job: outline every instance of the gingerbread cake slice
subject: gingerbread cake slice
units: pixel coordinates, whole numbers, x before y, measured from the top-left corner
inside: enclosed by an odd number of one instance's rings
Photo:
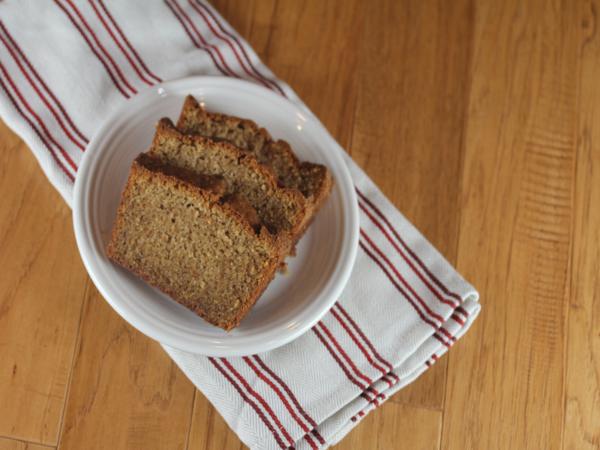
[[[260,127],[251,120],[223,114],[206,111],[196,100],[193,96],[187,96],[181,111],[177,124],[177,128],[184,133],[198,135],[217,140],[231,143],[241,150],[250,153],[262,164],[270,168],[276,176],[280,186],[299,190],[307,200],[307,211],[299,235],[305,230],[330,193],[333,183],[331,175],[327,168],[323,165],[307,162],[300,162],[290,146],[286,141],[273,139],[266,129]]]
[[[202,174],[166,164],[160,159],[143,153],[133,162],[127,183],[122,195],[110,241],[107,247],[107,255],[111,260],[139,276],[212,324],[227,330],[237,326],[273,278],[282,258],[281,249],[272,235],[259,221],[257,212],[245,197],[233,193],[225,177],[212,174]]]

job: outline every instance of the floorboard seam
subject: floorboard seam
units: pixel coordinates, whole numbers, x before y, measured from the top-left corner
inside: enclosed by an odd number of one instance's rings
[[[91,281],[88,277],[85,287],[82,301],[76,335],[76,341],[72,357],[65,396],[61,417],[59,423],[57,440],[56,445],[57,450],[60,447],[68,403],[72,382],[74,369],[75,367],[77,356],[79,352],[81,344],[81,337],[83,317],[85,312],[85,307],[87,303],[89,294]]]

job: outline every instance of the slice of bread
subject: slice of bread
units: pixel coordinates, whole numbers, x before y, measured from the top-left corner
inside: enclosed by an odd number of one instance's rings
[[[280,186],[297,189],[301,192],[307,200],[307,213],[305,217],[298,237],[302,233],[328,196],[331,190],[333,182],[330,172],[323,165],[299,161],[288,143],[282,140],[274,140],[266,130],[260,127],[253,121],[223,114],[207,112],[193,97],[188,95],[185,101],[177,123],[177,128],[184,133],[198,135],[230,143],[242,150],[251,153],[260,163],[270,167],[276,176]]]
[[[136,274],[212,324],[227,330],[236,327],[256,301],[273,277],[282,258],[280,249],[272,235],[256,222],[256,211],[240,196],[228,196],[227,180],[221,177],[199,175],[167,165],[149,155],[142,154],[134,161],[118,210],[110,241],[107,247],[107,255],[113,261]]]
[[[228,184],[227,194],[234,194],[244,199],[255,209],[260,220],[272,234],[276,236],[283,248],[291,249],[295,237],[304,225],[307,212],[307,201],[297,189],[280,188],[272,172],[250,155],[227,142],[219,142],[200,136],[184,134],[177,130],[169,119],[160,119],[152,145],[148,153],[169,165],[199,173],[222,176]]]

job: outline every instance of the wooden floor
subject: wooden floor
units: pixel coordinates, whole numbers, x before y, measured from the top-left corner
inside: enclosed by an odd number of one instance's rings
[[[408,0],[220,1],[214,4],[251,44],[279,77],[288,81],[340,142],[392,200],[480,292],[484,309],[471,331],[425,375],[364,420],[337,449],[600,449],[600,36],[598,29],[599,0]],[[85,449],[236,449],[243,447],[221,418],[157,345],[127,325],[103,300],[87,277],[75,245],[69,210],[49,184],[25,145],[2,124],[0,138],[0,450]]]

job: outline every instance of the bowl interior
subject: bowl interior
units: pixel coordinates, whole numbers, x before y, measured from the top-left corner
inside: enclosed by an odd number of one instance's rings
[[[292,339],[311,326],[323,315],[335,300],[346,281],[356,252],[357,224],[352,186],[338,149],[331,144],[332,140],[315,120],[289,102],[256,86],[237,81],[218,78],[198,78],[164,84],[159,88],[146,91],[107,121],[87,150],[77,181],[74,212],[77,239],[85,264],[96,285],[113,307],[127,320],[150,337],[179,349],[214,355],[246,354],[267,350]],[[288,259],[287,274],[278,274],[239,327],[228,333],[211,325],[133,275],[107,261],[104,251],[114,220],[121,193],[127,178],[131,161],[150,146],[156,121],[165,116],[176,121],[186,94],[192,94],[209,110],[251,118],[264,127],[276,138],[288,141],[301,159],[325,164],[332,172],[335,183],[332,194],[299,244],[296,256]]]

